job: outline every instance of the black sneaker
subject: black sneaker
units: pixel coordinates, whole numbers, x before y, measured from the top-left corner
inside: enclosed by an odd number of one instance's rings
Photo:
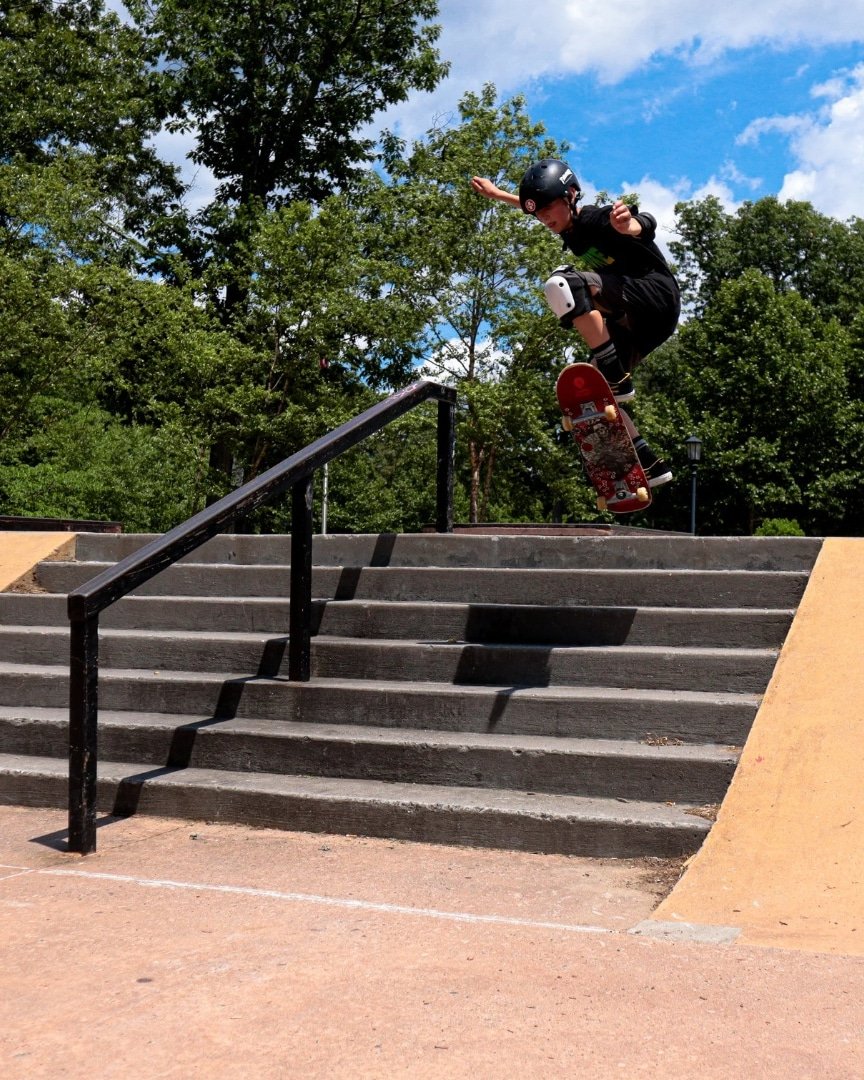
[[[615,398],[619,402],[632,400],[636,396],[630,373],[624,370],[613,343],[609,342],[592,351],[592,359],[597,368],[609,384]]]
[[[619,402],[629,401],[635,398],[636,393],[629,373],[625,373],[621,378],[616,381],[610,379],[604,372],[604,377],[606,377],[616,401]]]
[[[669,482],[674,478],[671,470],[662,458],[659,458],[643,439],[639,439],[634,445],[641,465],[649,482],[649,487],[654,488]]]

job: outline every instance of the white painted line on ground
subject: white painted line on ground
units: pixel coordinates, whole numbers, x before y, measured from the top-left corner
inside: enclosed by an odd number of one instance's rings
[[[18,877],[32,874],[36,872],[31,868],[17,866],[6,864],[0,864],[0,881],[11,880]],[[4,871],[11,871],[9,874]]]
[[[132,884],[144,887],[171,890],[208,892],[344,908],[368,912],[415,916],[467,923],[488,924],[586,934],[609,934],[617,931],[597,926],[538,921],[512,917],[448,911],[310,894],[285,892],[248,887],[185,882],[163,879],[151,879],[125,875],[64,869],[41,869],[34,871],[41,875],[73,877]]]

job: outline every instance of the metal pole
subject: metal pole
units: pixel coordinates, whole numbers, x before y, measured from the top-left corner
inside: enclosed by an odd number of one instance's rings
[[[69,780],[68,812],[69,850],[84,855],[96,850],[97,729],[98,709],[98,614],[71,621],[70,628]]]
[[[325,463],[323,467],[322,515],[321,528],[321,535],[327,535],[328,517],[329,485],[329,463]]]
[[[697,488],[697,475],[698,467],[695,462],[691,462],[691,526],[690,530],[692,535],[696,535],[696,510]]]
[[[440,533],[453,533],[453,500],[455,449],[455,402],[438,400],[437,432],[437,497],[436,530]]]
[[[311,672],[312,557],[313,515],[313,474],[292,485],[292,527],[289,638],[289,680],[302,682],[309,681]]]

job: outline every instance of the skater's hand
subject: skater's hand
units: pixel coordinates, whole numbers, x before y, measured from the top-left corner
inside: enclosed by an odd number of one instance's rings
[[[494,182],[487,178],[474,176],[471,181],[471,185],[474,191],[489,199],[494,199],[498,197],[500,190]]]
[[[621,201],[616,201],[613,206],[610,216],[610,222],[615,230],[622,234],[637,235],[641,234],[641,225],[632,215],[631,211],[628,205]]]

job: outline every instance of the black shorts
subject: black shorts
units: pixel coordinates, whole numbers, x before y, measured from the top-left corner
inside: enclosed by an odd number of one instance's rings
[[[599,272],[583,274],[589,285],[596,285],[600,291],[593,297],[595,306],[605,315],[608,329],[620,358],[629,370],[672,335],[677,325],[680,314],[680,295],[676,280],[670,275],[655,273],[635,278]]]

